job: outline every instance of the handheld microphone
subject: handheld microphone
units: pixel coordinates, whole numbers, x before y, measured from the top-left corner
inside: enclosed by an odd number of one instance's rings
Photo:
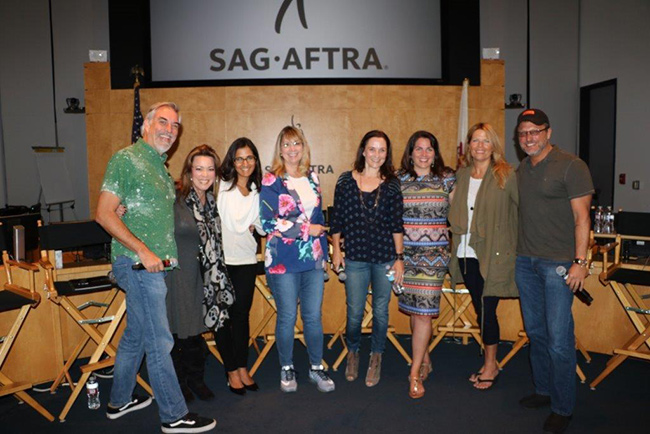
[[[338,270],[337,271],[338,278],[340,282],[345,282],[347,278],[347,275],[343,266],[339,266]]]
[[[593,301],[592,296],[584,289],[580,289],[576,291],[575,290],[574,294],[577,298],[588,306],[590,306]],[[565,267],[560,265],[556,269],[556,273],[566,281],[568,277],[567,271]]]
[[[178,263],[177,259],[173,258],[169,259],[166,259],[162,261],[164,267],[167,268],[171,267],[175,267]],[[134,263],[131,268],[134,270],[145,270],[145,266],[141,263]]]

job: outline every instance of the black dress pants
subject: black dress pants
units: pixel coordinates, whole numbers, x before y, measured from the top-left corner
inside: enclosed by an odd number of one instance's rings
[[[248,357],[248,344],[250,331],[249,322],[249,314],[254,294],[257,264],[248,265],[227,265],[228,272],[235,291],[235,302],[229,309],[229,318],[217,332],[215,338],[218,350],[223,359],[225,369],[228,372],[247,367]]]
[[[481,275],[478,260],[474,258],[459,258],[458,261],[466,288],[469,290],[473,306],[477,314],[477,320],[482,329],[482,337],[484,345],[489,345],[498,344],[500,336],[500,331],[496,312],[499,300],[499,297],[483,297],[484,280]]]

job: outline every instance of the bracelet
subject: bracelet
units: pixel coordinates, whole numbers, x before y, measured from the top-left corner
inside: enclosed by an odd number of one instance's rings
[[[582,267],[587,267],[588,263],[588,262],[586,259],[582,258],[575,258],[573,261],[574,264],[577,264],[581,266]]]
[[[396,260],[400,260],[403,261],[404,259],[404,253],[396,253]]]

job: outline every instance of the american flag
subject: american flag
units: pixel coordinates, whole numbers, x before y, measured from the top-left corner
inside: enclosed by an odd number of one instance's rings
[[[133,144],[141,137],[141,128],[143,124],[143,117],[141,113],[140,104],[140,86],[136,85],[134,89],[134,107],[132,129],[132,133],[131,140]]]

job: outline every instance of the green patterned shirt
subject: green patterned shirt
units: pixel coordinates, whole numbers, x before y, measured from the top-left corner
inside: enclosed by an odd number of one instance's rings
[[[173,204],[175,197],[174,182],[164,163],[167,158],[166,154],[160,154],[143,140],[139,139],[136,143],[115,153],[108,164],[101,190],[116,195],[127,208],[128,212],[123,216],[123,221],[130,231],[161,259],[177,258],[177,250],[174,238],[174,227]],[[112,258],[114,262],[117,256],[124,255],[137,262],[141,262],[136,254],[113,238],[112,245]]]

